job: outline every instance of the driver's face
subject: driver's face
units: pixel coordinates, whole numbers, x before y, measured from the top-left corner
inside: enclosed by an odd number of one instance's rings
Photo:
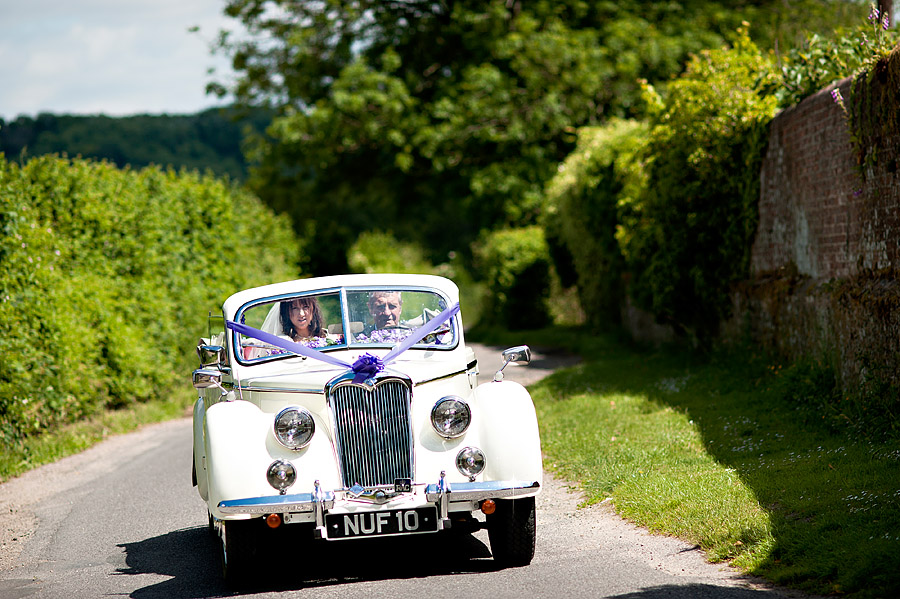
[[[391,326],[395,326],[399,324],[402,307],[401,297],[399,292],[376,293],[369,303],[369,308],[374,318],[375,328],[382,329]]]

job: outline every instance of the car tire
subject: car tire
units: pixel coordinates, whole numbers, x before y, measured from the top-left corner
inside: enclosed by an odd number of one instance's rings
[[[240,586],[246,584],[256,559],[258,546],[257,526],[259,522],[254,519],[242,520],[222,521],[221,546],[220,552],[223,577],[228,586]]]
[[[496,501],[496,512],[487,516],[487,525],[491,551],[495,561],[504,566],[524,566],[530,564],[535,554],[536,534],[536,520],[535,497]]]
[[[209,510],[207,510],[208,516],[208,532],[213,538],[217,537],[217,531],[215,522],[214,518]]]

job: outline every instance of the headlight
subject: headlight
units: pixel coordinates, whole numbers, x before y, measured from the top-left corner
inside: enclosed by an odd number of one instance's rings
[[[298,450],[308,445],[315,431],[314,420],[309,412],[302,408],[296,407],[288,407],[279,412],[274,422],[274,434],[279,443],[292,450]]]
[[[454,396],[447,396],[438,401],[432,410],[431,417],[432,426],[439,435],[446,438],[453,438],[461,436],[469,427],[471,420],[471,411],[468,405],[461,398]]]
[[[270,485],[284,495],[286,489],[292,485],[296,479],[296,470],[292,464],[283,460],[277,460],[269,466],[267,473],[267,479]]]
[[[459,452],[456,459],[456,466],[460,473],[466,476],[471,480],[474,480],[476,476],[484,470],[485,466],[485,455],[480,449],[472,447],[466,447]]]

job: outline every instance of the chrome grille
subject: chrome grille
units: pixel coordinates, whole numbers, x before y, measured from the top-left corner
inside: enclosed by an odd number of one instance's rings
[[[413,462],[409,387],[400,381],[387,381],[378,385],[371,391],[361,386],[349,384],[335,387],[332,391],[330,399],[335,421],[335,433],[344,488],[350,488],[355,482],[365,487],[384,485],[393,485],[397,478],[413,478]]]

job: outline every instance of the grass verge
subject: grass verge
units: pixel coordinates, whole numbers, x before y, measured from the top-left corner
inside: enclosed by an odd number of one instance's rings
[[[821,412],[809,395],[832,393],[807,365],[782,366],[749,349],[700,358],[678,350],[640,350],[612,336],[595,336],[573,329],[550,329],[509,336],[482,331],[469,335],[491,343],[511,342],[564,348],[582,355],[584,363],[552,375],[530,388],[538,410],[546,467],[581,485],[590,504],[610,498],[621,515],[656,532],[674,535],[701,546],[712,561],[727,560],[744,571],[809,592],[864,597],[900,597],[900,442],[894,437],[869,435],[858,428],[834,427],[834,419]]]
[[[168,399],[135,404],[123,409],[104,412],[79,422],[63,426],[54,431],[49,431],[42,435],[28,438],[22,443],[14,446],[0,445],[0,483],[39,466],[82,451],[110,436],[129,432],[147,424],[169,420],[187,415],[197,394],[191,389],[168,394]]]

